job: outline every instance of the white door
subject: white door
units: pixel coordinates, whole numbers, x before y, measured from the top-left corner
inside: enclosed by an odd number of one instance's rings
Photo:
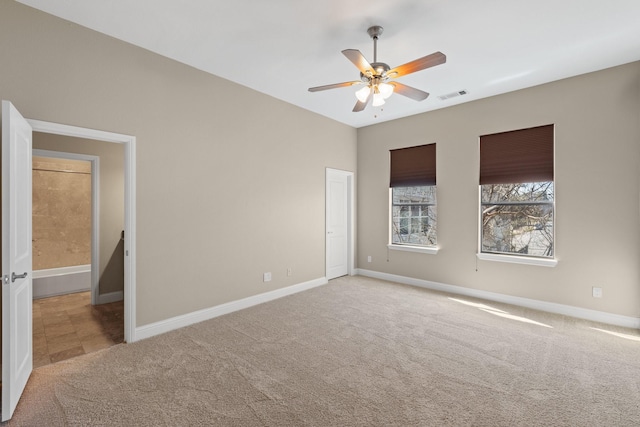
[[[327,169],[326,176],[326,276],[328,280],[349,274],[349,235],[350,231],[349,226],[349,177],[352,173],[331,169]]]
[[[2,101],[2,341],[2,422],[10,419],[21,396],[32,370],[32,244],[31,240],[32,226],[32,193],[31,189],[32,161],[32,128],[9,101]]]

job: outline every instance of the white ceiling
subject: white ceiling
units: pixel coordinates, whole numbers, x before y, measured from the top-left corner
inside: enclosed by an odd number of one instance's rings
[[[635,61],[640,59],[640,0],[322,0],[318,1],[284,0],[17,0],[25,4],[219,76],[354,127],[360,127],[407,116]],[[373,62],[373,43],[366,31],[370,25],[383,25],[384,32],[378,43],[378,60],[394,67],[437,51],[447,54],[447,63],[403,77],[397,80],[432,94],[426,101],[416,102],[395,93],[381,109],[369,106],[364,112],[353,113],[355,87],[349,87],[314,93],[306,91],[310,87],[359,79],[359,70],[340,53],[346,48],[359,49],[369,61]],[[439,96],[465,89],[469,94],[442,102]]]

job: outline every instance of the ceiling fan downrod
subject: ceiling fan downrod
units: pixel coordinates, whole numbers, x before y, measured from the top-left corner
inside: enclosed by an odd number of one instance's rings
[[[373,40],[374,42],[374,58],[373,63],[377,62],[377,45],[378,37],[382,34],[384,30],[382,26],[372,26],[368,28],[367,32]]]

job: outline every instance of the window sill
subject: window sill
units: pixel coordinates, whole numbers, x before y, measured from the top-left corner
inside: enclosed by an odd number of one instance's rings
[[[400,245],[396,244],[388,244],[387,247],[392,250],[411,252],[430,254],[434,255],[438,253],[440,247],[434,246],[429,247],[423,246]]]
[[[521,257],[523,256],[508,255],[485,253],[478,253],[477,258],[481,260],[520,264],[529,265],[541,266],[548,267],[555,267],[558,262],[556,259]]]

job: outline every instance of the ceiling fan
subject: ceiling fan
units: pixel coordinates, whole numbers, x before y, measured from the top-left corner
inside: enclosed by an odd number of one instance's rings
[[[446,57],[442,52],[437,52],[391,69],[386,63],[377,62],[377,40],[383,32],[383,26],[372,26],[366,31],[374,41],[374,61],[370,64],[357,49],[348,49],[341,51],[360,71],[360,80],[314,87],[307,89],[311,92],[315,92],[337,88],[364,84],[365,86],[356,92],[357,102],[353,109],[353,112],[363,111],[372,99],[372,106],[381,106],[394,92],[417,101],[422,101],[428,97],[429,93],[400,83],[393,80],[399,77],[441,64],[446,63]]]

